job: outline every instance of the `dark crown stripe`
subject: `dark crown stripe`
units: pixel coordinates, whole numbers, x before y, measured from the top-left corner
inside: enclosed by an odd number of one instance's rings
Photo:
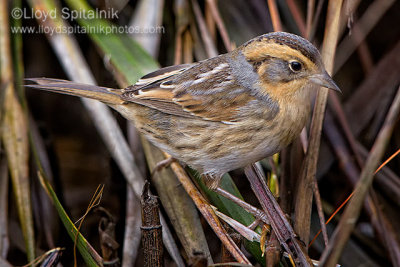
[[[244,45],[246,46],[254,42],[259,42],[265,39],[269,40],[282,45],[287,45],[287,46],[300,52],[306,57],[315,63],[319,57],[319,51],[307,40],[299,36],[293,34],[282,32],[275,32],[262,35],[257,38],[251,40]]]

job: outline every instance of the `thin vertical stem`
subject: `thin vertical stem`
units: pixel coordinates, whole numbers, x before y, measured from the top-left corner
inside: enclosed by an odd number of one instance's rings
[[[316,173],[317,165],[324,114],[326,107],[329,89],[325,88],[319,88],[313,114],[311,126],[309,146],[307,152],[299,179],[298,190],[296,197],[295,218],[295,229],[301,240],[307,244],[310,234],[311,212],[313,191],[312,189]],[[333,69],[333,62],[337,44],[342,0],[330,0],[328,7],[325,33],[322,51],[322,57],[327,71],[331,73]]]
[[[274,31],[282,31],[282,26],[278,11],[275,0],[268,0],[268,5],[271,18],[273,26]]]
[[[334,266],[338,260],[350,235],[354,228],[360,213],[362,205],[373,180],[375,170],[376,170],[388,144],[396,122],[400,112],[400,86],[395,98],[383,125],[373,146],[356,187],[354,195],[350,201],[334,233],[328,246],[321,257],[321,266]]]

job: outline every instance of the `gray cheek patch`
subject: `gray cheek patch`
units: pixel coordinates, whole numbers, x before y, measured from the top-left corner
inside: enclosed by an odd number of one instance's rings
[[[271,83],[287,82],[293,79],[294,77],[292,76],[286,61],[281,60],[273,58],[274,59],[270,59],[269,63],[266,69],[265,73],[261,74],[266,78],[266,80],[273,82]]]

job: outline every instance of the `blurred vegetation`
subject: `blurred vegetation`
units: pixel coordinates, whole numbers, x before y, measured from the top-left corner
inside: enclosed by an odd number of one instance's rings
[[[343,1],[305,0],[141,0],[135,1],[123,0],[47,0],[0,1],[0,106],[1,126],[0,181],[0,266],[24,265],[44,260],[44,266],[53,266],[52,261],[60,254],[59,260],[63,266],[95,266],[110,262],[116,266],[143,266],[143,256],[140,245],[140,195],[145,179],[149,179],[156,163],[164,158],[163,154],[140,137],[132,126],[116,113],[94,103],[73,97],[23,88],[24,78],[39,77],[66,79],[121,89],[136,82],[141,76],[162,66],[198,61],[229,51],[255,36],[278,29],[307,37],[322,50],[325,62],[343,93],[338,96],[329,95],[322,130],[321,142],[316,138],[318,158],[305,160],[304,149],[310,135],[305,135],[275,157],[260,162],[281,205],[293,224],[300,224],[296,212],[302,164],[315,164],[322,212],[327,219],[353,191],[360,177],[364,177],[400,149],[400,127],[398,118],[384,123],[395,106],[400,83],[400,2],[392,0],[347,0]],[[347,242],[339,261],[344,266],[400,266],[400,157],[396,156],[377,173],[366,197],[359,200],[362,210],[355,228]],[[199,212],[178,181],[174,172],[168,166],[153,177],[151,191],[160,197],[163,229],[169,228],[170,233],[162,233],[166,248],[165,266],[194,265],[198,257],[208,264],[221,262],[221,242]],[[221,211],[247,226],[254,220],[252,216],[225,199],[206,190],[193,170],[188,170],[199,189]],[[259,206],[242,171],[238,170],[224,176],[223,187],[255,206]],[[258,242],[243,241],[245,254],[254,265],[265,266],[265,257],[261,256]],[[321,235],[309,246],[308,255],[318,261],[327,248]],[[321,229],[317,206],[313,203],[309,240]],[[340,211],[327,227],[328,239],[343,216]],[[104,11],[102,18],[90,18],[87,14],[94,12]],[[91,202],[99,185],[105,185],[95,202]],[[292,266],[286,256],[281,256],[280,265]],[[338,16],[331,15],[328,6],[339,10]],[[337,29],[331,29],[334,19],[338,19]],[[378,157],[371,157],[378,150],[385,154]],[[77,247],[76,263],[74,259],[74,242]],[[100,32],[112,29],[112,33]],[[312,173],[306,177],[313,179]]]

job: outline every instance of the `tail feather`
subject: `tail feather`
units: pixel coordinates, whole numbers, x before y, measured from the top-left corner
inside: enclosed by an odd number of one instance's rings
[[[30,84],[24,86],[26,87],[43,90],[65,94],[70,95],[88,98],[98,100],[107,104],[117,105],[125,103],[120,96],[122,91],[117,90],[109,88],[86,84],[72,82],[67,80],[56,79],[42,78],[30,78],[26,81],[31,81],[37,84]]]

